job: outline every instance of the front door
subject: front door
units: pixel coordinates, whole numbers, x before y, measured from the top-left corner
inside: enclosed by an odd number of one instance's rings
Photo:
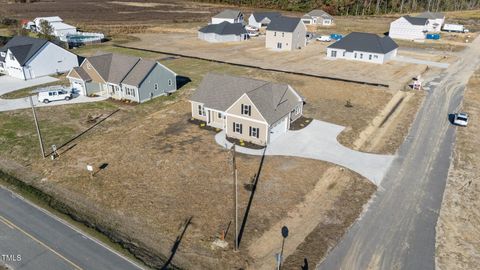
[[[111,95],[115,94],[114,93],[115,87],[112,85],[108,85],[109,93]]]
[[[212,115],[211,110],[207,110],[207,124],[210,124],[211,122]]]

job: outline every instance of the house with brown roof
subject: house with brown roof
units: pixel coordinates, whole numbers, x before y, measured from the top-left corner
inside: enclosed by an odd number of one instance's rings
[[[260,145],[266,145],[284,133],[290,128],[290,124],[302,115],[304,99],[288,84],[271,82],[223,74],[209,73],[204,78],[190,99],[193,118],[203,121],[209,126],[225,130],[226,136]]]
[[[96,95],[107,96],[121,100],[125,99],[141,103],[156,97],[174,92],[177,88],[176,81],[176,73],[166,67],[155,61],[147,60],[137,57],[109,53],[94,56],[86,58],[79,67],[73,68],[67,76],[73,88],[83,95]]]

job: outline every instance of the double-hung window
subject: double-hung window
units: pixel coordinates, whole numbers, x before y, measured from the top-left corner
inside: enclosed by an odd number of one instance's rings
[[[202,116],[206,116],[205,111],[203,105],[198,105],[198,114]]]
[[[236,133],[242,134],[242,124],[240,123],[235,123],[234,121],[233,126],[233,131]]]
[[[259,128],[251,127],[250,125],[249,130],[249,136],[252,137],[259,138]]]
[[[247,105],[243,104],[241,106],[241,113],[242,115],[246,115],[251,116],[251,105]]]

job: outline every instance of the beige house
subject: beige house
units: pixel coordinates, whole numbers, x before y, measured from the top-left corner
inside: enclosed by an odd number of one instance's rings
[[[306,46],[306,36],[307,30],[305,25],[300,18],[285,17],[281,16],[273,18],[269,25],[267,26],[266,31],[266,48],[282,51],[292,51],[296,49],[300,49]]]
[[[284,133],[290,128],[290,124],[301,116],[303,111],[303,98],[289,85],[222,74],[208,73],[190,99],[193,118],[206,122],[207,125],[225,130],[226,136],[260,145],[266,145]]]
[[[316,25],[329,26],[333,25],[333,17],[329,14],[322,10],[313,10],[306,14],[302,17],[302,21],[307,25]]]

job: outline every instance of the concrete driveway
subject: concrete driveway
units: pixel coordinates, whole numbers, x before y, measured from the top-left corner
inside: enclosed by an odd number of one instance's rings
[[[106,99],[109,97],[88,97],[79,95],[68,101],[53,101],[49,103],[45,104],[43,103],[39,103],[36,96],[33,97],[35,107],[42,107],[53,106],[64,105],[84,103],[101,101]],[[8,100],[4,99],[0,99],[0,112],[11,111],[21,109],[31,108],[29,98],[20,98],[18,99],[10,99]]]
[[[395,156],[387,155],[381,155],[359,152],[343,146],[336,139],[338,135],[345,127],[317,120],[313,120],[311,124],[299,131],[288,131],[283,135],[268,145],[265,155],[291,156],[314,159],[330,162],[347,168],[356,172],[370,180],[374,184],[379,185],[393,160]],[[223,131],[216,135],[215,140],[224,147],[229,148],[233,145],[225,140],[225,132]],[[245,154],[258,155],[262,155],[264,150],[257,150],[241,147],[237,147],[237,151]]]
[[[58,79],[51,77],[47,76],[25,81],[8,76],[4,75],[5,76],[0,76],[0,96],[10,92],[29,87],[31,87],[47,83],[58,81]],[[76,94],[74,98],[68,101],[59,101],[51,102],[47,104],[39,103],[35,95],[33,99],[35,107],[55,106],[60,105],[76,104],[81,103],[94,102],[104,100],[108,97],[89,97],[83,96]],[[21,109],[31,108],[29,98],[19,98],[17,99],[0,99],[0,112],[11,111]]]
[[[29,80],[23,80],[15,78],[5,75],[1,76],[0,77],[0,96],[10,92],[25,88],[31,87],[39,85],[53,82],[58,81],[58,79],[53,77],[47,76],[33,79]]]

